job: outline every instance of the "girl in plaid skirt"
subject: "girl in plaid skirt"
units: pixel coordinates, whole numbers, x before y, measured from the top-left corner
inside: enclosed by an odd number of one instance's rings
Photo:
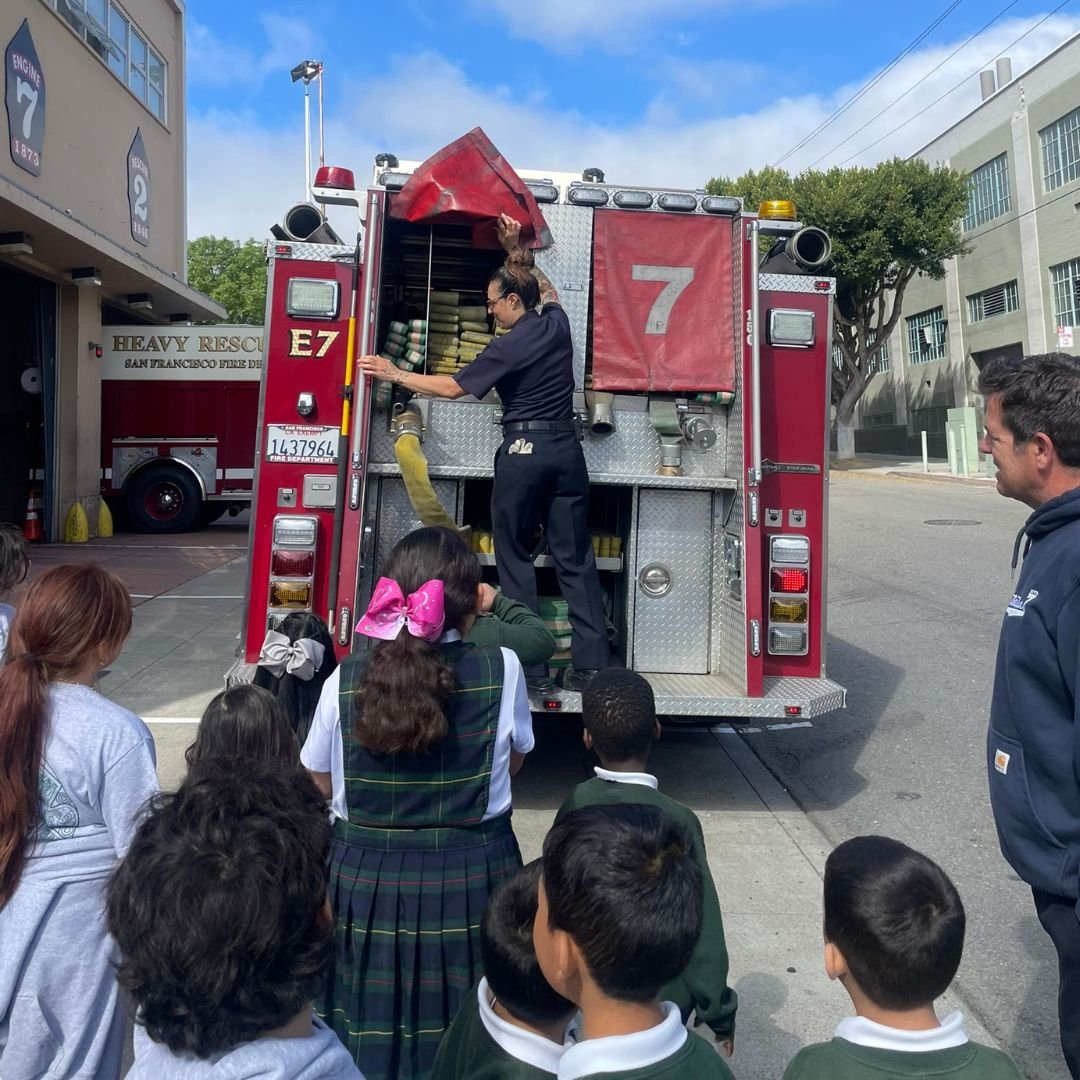
[[[326,682],[301,757],[331,802],[335,834],[329,868],[329,894],[336,921],[336,958],[316,1008],[348,1047],[368,1080],[426,1080],[439,1042],[466,994],[480,978],[479,924],[490,891],[522,865],[511,823],[510,779],[534,743],[522,666],[511,650],[462,641],[479,609],[480,564],[459,536],[447,529],[423,528],[404,538],[391,552],[357,632],[377,641],[371,650],[349,656]]]

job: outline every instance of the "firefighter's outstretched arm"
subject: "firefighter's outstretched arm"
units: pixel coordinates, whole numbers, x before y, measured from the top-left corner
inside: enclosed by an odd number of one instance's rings
[[[424,375],[400,369],[390,362],[379,356],[365,355],[357,363],[364,374],[392,383],[400,385],[412,392],[428,396],[453,399],[465,396],[466,392],[452,376],[438,375]]]

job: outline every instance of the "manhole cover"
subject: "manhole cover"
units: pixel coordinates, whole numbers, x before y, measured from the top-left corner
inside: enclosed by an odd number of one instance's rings
[[[932,526],[978,526],[982,524],[981,521],[970,519],[928,519],[922,523]]]

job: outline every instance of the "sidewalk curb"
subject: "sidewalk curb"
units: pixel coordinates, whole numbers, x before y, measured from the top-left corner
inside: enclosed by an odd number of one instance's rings
[[[917,481],[927,481],[935,483],[949,483],[978,488],[996,487],[996,480],[984,477],[968,477],[929,473],[894,471],[886,472],[886,477]]]
[[[823,879],[826,860],[834,845],[810,818],[757,755],[742,735],[737,738],[725,739],[719,744],[761,800],[766,809],[774,818],[815,872]],[[1008,1048],[992,1034],[983,1015],[969,1003],[962,989],[955,981],[938,1001],[939,1015],[944,1016],[956,1010],[962,1011],[965,1019],[965,1030],[970,1040],[1010,1053]]]

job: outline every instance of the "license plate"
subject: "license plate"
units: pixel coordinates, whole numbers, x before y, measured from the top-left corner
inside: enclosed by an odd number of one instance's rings
[[[266,460],[270,462],[309,464],[336,464],[339,429],[335,427],[296,425],[271,425],[267,427]]]

